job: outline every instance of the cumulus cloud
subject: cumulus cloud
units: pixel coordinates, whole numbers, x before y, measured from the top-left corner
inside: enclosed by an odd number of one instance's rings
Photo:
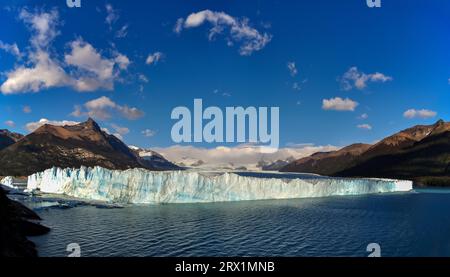
[[[356,128],[367,130],[372,130],[372,126],[368,124],[361,124],[356,126],[358,127]]]
[[[118,74],[114,67],[116,66],[121,70],[126,70],[130,62],[127,56],[120,53],[115,53],[115,57],[110,59],[102,57],[100,53],[90,44],[84,41],[80,38],[70,43],[71,52],[65,55],[65,60],[66,64],[75,67],[77,72],[78,78],[74,80],[74,87],[79,91],[93,91],[102,88],[111,90],[114,86],[114,81]]]
[[[298,74],[298,70],[296,66],[296,63],[294,62],[288,62],[287,65],[287,67],[292,77],[294,77]]]
[[[154,52],[156,53],[149,54],[146,60],[146,64],[150,65],[155,64],[157,64],[164,56],[165,55],[161,52]]]
[[[271,41],[272,37],[270,34],[262,33],[250,26],[248,18],[243,18],[241,19],[235,18],[223,12],[217,12],[209,10],[204,10],[202,11],[190,14],[186,19],[181,18],[177,20],[174,30],[176,33],[180,33],[184,29],[195,28],[200,26],[207,22],[212,25],[209,31],[209,40],[213,40],[217,35],[222,34],[226,29],[229,32],[226,38],[228,46],[233,46],[235,43],[240,44],[239,51],[240,55],[247,56],[251,55],[254,52],[262,49]]]
[[[3,123],[9,127],[11,127],[11,128],[16,126],[15,122],[11,120],[8,120]]]
[[[19,49],[18,45],[16,43],[12,44],[7,44],[0,40],[0,49],[17,57],[18,58],[22,57],[22,54]]]
[[[24,65],[20,65],[6,74],[7,79],[0,87],[0,91],[4,94],[8,94],[30,92],[37,92],[42,89],[53,87],[59,87],[64,85],[70,80],[59,63],[51,58],[48,48],[51,42],[58,34],[57,27],[59,15],[57,11],[29,13],[25,8],[20,13],[19,17],[27,26],[30,30],[32,34],[30,39],[31,49],[28,56],[29,61]]]
[[[131,62],[127,56],[120,53],[116,53],[115,59],[114,60],[115,62],[121,70],[126,70],[130,64]]]
[[[147,129],[145,130],[144,130],[141,132],[143,136],[144,135],[146,137],[152,137],[157,133],[153,130]]]
[[[361,90],[365,89],[368,85],[369,82],[376,82],[383,83],[394,80],[393,78],[382,73],[377,72],[375,73],[369,74],[359,71],[357,67],[351,67],[340,79],[342,89],[346,90],[350,90],[354,88]]]
[[[359,104],[356,102],[348,98],[344,99],[343,99],[339,97],[335,97],[335,98],[328,99],[324,99],[323,102],[322,109],[326,110],[345,111],[354,111],[355,109]]]
[[[112,118],[113,114],[117,114],[130,120],[135,120],[140,118],[144,116],[144,112],[134,107],[130,107],[126,105],[120,105],[116,103],[106,96],[101,97],[87,102],[82,106],[78,105],[74,106],[74,110],[71,114],[72,116],[77,117],[87,116],[101,120],[107,120]]]
[[[36,122],[31,122],[26,124],[26,128],[29,132],[33,132],[42,126],[46,124],[58,126],[70,126],[79,124],[79,122],[71,121],[63,120],[65,121],[54,121],[43,118]]]
[[[433,118],[437,116],[437,112],[430,110],[424,109],[418,110],[414,109],[410,109],[406,111],[405,111],[403,115],[405,118],[412,119],[417,118],[426,119]]]
[[[32,31],[31,44],[36,48],[47,48],[52,40],[60,33],[57,30],[57,26],[59,23],[59,15],[56,9],[46,12],[40,12],[32,13],[25,9],[20,11],[19,17],[23,22],[27,24],[28,28]]]
[[[54,60],[50,58],[49,53],[38,49],[38,51],[30,54],[30,62],[34,65],[30,67],[24,66],[19,66],[12,71],[6,74],[7,78],[5,82],[0,87],[0,89],[3,94],[11,94],[31,92],[38,92],[43,89],[47,89],[53,87],[61,87],[66,85],[71,82],[71,78],[66,73],[62,67]]]
[[[235,166],[245,166],[250,169],[255,168],[257,163],[262,160],[269,162],[273,162],[279,160],[284,160],[291,158],[299,159],[321,151],[331,151],[336,150],[339,148],[330,145],[326,146],[316,146],[312,144],[308,144],[306,145],[299,145],[298,147],[282,148],[275,152],[270,151],[266,153],[262,152],[260,147],[253,145],[241,145],[233,147],[223,147],[223,146],[210,149],[206,148],[201,148],[190,146],[182,146],[178,145],[165,148],[155,148],[154,150],[161,154],[168,159],[179,163],[182,162],[188,165],[199,160],[204,161],[207,166]]]
[[[21,12],[19,17],[28,27],[31,31],[30,45],[26,60],[21,64],[17,65],[14,69],[6,73],[6,79],[0,87],[0,91],[4,94],[11,94],[33,92],[38,92],[44,89],[59,87],[70,87],[78,91],[94,91],[101,88],[111,90],[114,86],[114,82],[117,78],[121,70],[126,70],[130,63],[129,59],[125,55],[115,52],[113,57],[109,58],[102,57],[99,51],[95,49],[92,45],[79,38],[69,43],[70,52],[65,54],[63,63],[56,56],[56,51],[51,49],[52,43],[54,39],[59,33],[56,29],[59,23],[59,15],[57,11],[53,10],[49,12],[39,12],[31,13],[24,9]],[[70,73],[66,72],[66,68],[70,69]]]

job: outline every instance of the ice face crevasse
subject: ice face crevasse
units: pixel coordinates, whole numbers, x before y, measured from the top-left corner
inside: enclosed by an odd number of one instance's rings
[[[140,204],[222,202],[231,201],[277,199],[288,199],[342,195],[353,195],[390,192],[407,191],[412,190],[412,182],[408,181],[377,179],[365,179],[315,178],[286,180],[274,178],[247,177],[232,173],[223,173],[219,175],[209,176],[199,172],[181,171],[155,172],[142,169],[132,169],[124,171],[108,170],[100,167],[90,168],[82,167],[78,169],[64,169],[54,168],[32,175],[28,177],[28,190],[30,191],[38,189],[45,193],[52,193],[93,200]]]

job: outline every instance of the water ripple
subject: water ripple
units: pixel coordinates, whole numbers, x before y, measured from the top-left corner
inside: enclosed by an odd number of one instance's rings
[[[81,206],[66,210],[54,209],[38,210],[45,223],[53,229],[47,236],[33,238],[41,256],[66,256],[66,245],[70,243],[79,243],[83,256],[367,256],[366,247],[369,243],[375,242],[381,244],[383,256],[450,256],[450,215],[446,211],[450,210],[450,194],[408,193],[396,194],[275,201],[257,201],[230,203],[146,206],[132,206],[121,209],[100,209],[90,206]]]

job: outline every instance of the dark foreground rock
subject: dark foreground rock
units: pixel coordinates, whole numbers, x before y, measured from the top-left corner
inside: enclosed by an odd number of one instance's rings
[[[39,216],[30,209],[19,203],[8,198],[5,191],[0,187],[0,257],[37,257],[37,252],[34,243],[30,241],[25,237],[30,236],[36,236],[48,233],[50,229],[33,221],[41,220]]]

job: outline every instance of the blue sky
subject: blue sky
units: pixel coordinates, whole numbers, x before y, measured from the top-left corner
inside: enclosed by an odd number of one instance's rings
[[[450,35],[450,1],[384,1],[380,9],[369,9],[363,0],[332,1],[326,0],[304,1],[191,1],[187,0],[147,1],[83,0],[81,8],[69,9],[63,0],[35,1],[3,0],[0,12],[0,83],[0,127],[27,134],[43,118],[53,121],[83,121],[89,114],[112,133],[120,133],[127,144],[162,148],[174,145],[169,134],[174,121],[169,118],[172,108],[179,106],[192,107],[194,98],[202,98],[205,106],[280,106],[280,141],[282,147],[305,144],[342,146],[356,142],[372,142],[412,125],[433,123],[439,119],[449,120],[450,86]],[[183,23],[178,33],[175,29],[180,17]],[[218,145],[198,144],[193,146],[210,148]],[[40,29],[43,20],[50,24],[48,28]],[[215,26],[214,38],[208,38]],[[249,36],[238,38],[248,31]]]

